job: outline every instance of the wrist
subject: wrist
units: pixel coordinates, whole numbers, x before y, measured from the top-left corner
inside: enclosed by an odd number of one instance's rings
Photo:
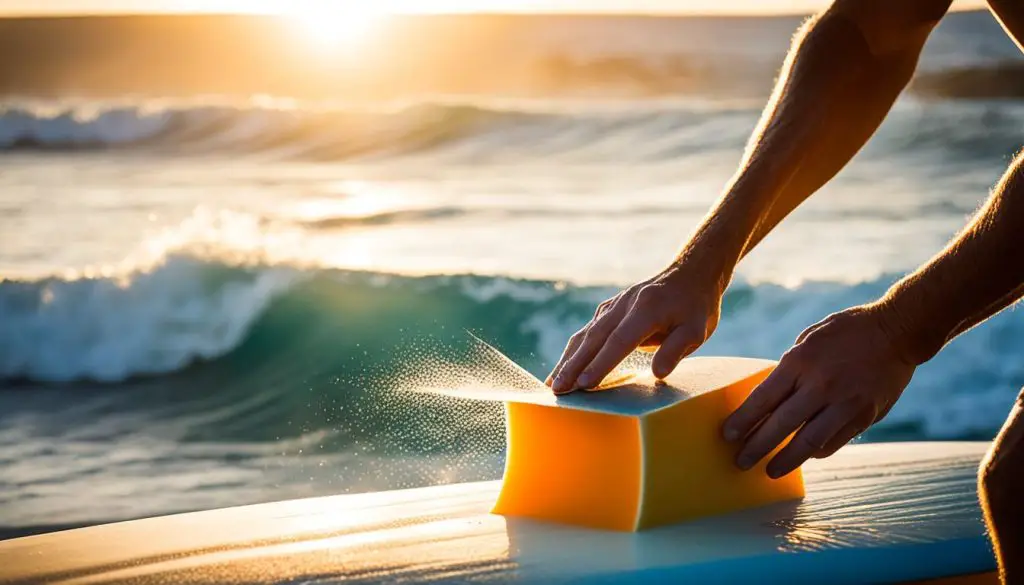
[[[724,293],[731,281],[737,262],[737,255],[733,253],[735,243],[708,230],[698,230],[683,247],[670,266],[669,270],[680,275],[690,286],[694,282],[699,282],[709,287],[720,296]]]
[[[942,333],[942,329],[934,315],[930,318],[926,317],[927,313],[925,300],[907,283],[901,281],[895,285],[880,299],[868,307],[876,315],[879,325],[897,353],[906,362],[916,366],[927,362],[939,352],[945,344],[948,336]]]
[[[739,262],[745,254],[749,243],[769,205],[761,199],[769,196],[764,190],[749,187],[749,181],[732,180],[720,200],[698,226],[677,255],[673,265],[684,266],[699,266],[703,276],[713,279],[723,291],[728,285]]]

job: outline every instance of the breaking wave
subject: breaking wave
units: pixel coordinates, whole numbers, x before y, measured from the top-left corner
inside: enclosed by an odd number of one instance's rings
[[[178,376],[197,371],[287,371],[294,380],[283,382],[282,391],[312,379],[346,379],[350,385],[377,386],[407,364],[398,358],[409,344],[446,346],[471,331],[488,340],[540,377],[557,357],[566,338],[590,316],[597,302],[616,292],[610,288],[477,275],[420,277],[284,266],[236,265],[184,255],[171,255],[157,266],[133,274],[75,279],[50,278],[33,281],[0,282],[0,379],[58,383],[85,380],[116,382],[160,374]],[[939,438],[984,435],[996,428],[1015,394],[1014,382],[1024,378],[1024,367],[1016,357],[1024,326],[1013,314],[1004,314],[957,340],[933,362],[921,368],[906,396],[880,428],[894,433],[911,432]],[[736,283],[726,295],[722,325],[701,353],[777,358],[801,330],[834,311],[875,298],[892,282],[891,276],[854,285],[820,281],[790,288],[768,283]]]

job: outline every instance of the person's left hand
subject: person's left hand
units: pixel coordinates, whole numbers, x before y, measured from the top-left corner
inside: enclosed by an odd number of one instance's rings
[[[773,478],[781,477],[796,469],[810,457],[826,458],[886,415],[910,381],[916,366],[895,343],[882,308],[878,304],[852,308],[830,316],[802,333],[795,344],[782,358],[777,368],[752,393],[741,407],[727,419],[723,428],[725,439],[732,442],[744,441],[735,463],[742,469],[749,470],[795,432],[792,441],[769,462],[766,473]]]

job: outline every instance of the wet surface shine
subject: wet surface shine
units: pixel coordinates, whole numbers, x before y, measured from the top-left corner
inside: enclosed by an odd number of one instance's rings
[[[0,582],[25,583],[42,578],[79,583],[314,583],[394,581],[473,582],[658,582],[662,579],[729,582],[766,578],[771,582],[857,582],[898,581],[990,571],[993,565],[974,491],[976,467],[987,445],[983,443],[867,445],[847,448],[831,459],[806,465],[808,493],[804,501],[772,505],[752,511],[634,534],[593,531],[495,516],[488,513],[499,486],[492,482],[270,504],[147,520],[0,543]]]

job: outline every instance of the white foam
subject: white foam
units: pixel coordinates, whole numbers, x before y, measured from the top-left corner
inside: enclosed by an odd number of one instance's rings
[[[226,272],[223,266],[184,256],[171,256],[151,269],[120,277],[101,277],[66,280],[54,279],[20,285],[8,282],[0,292],[0,378],[25,378],[54,382],[87,379],[109,382],[120,381],[134,375],[159,374],[178,370],[195,361],[220,357],[237,346],[272,300],[289,289],[295,279],[294,271],[279,269],[237,269]]]
[[[98,112],[89,112],[78,110],[51,111],[23,110],[4,111],[0,120],[0,147],[10,146],[20,141],[29,141],[45,145],[84,145],[96,143],[111,145],[133,143],[156,135],[165,129],[171,120],[169,112],[153,112],[131,106],[122,108],[115,107]]]

